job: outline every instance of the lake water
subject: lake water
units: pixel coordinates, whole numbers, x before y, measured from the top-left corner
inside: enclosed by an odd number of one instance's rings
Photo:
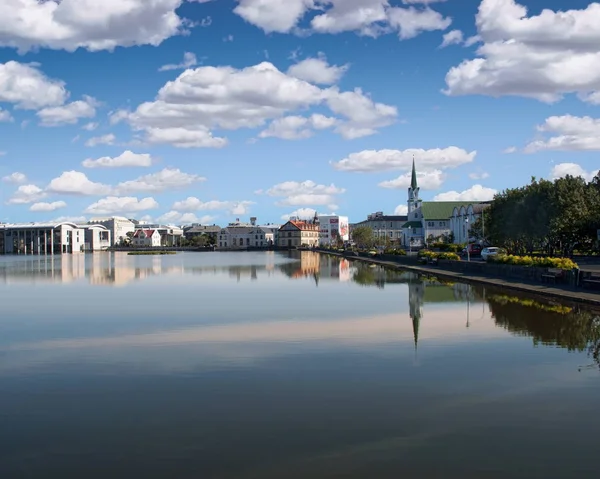
[[[515,295],[509,292],[446,282],[306,252],[258,253],[184,253],[166,256],[128,256],[123,253],[54,257],[0,257],[0,478],[197,478],[201,479],[376,478],[566,478],[599,476],[600,386],[600,316],[594,312]]]

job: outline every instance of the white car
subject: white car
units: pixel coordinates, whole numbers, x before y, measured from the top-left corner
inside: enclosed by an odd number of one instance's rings
[[[487,247],[482,250],[481,254],[482,260],[487,261],[489,257],[494,256],[496,256],[502,254],[506,254],[506,252],[503,248],[495,247]]]

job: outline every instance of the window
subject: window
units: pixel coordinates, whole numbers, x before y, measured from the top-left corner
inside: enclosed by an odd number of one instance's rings
[[[390,228],[393,228],[393,222],[390,222]]]
[[[390,238],[393,238],[393,232],[390,232],[389,234]]]
[[[415,234],[417,233],[416,228],[413,228],[412,233]]]
[[[445,225],[445,222],[439,222],[439,226],[442,227],[446,226]]]
[[[417,218],[418,216],[418,215],[415,211],[414,218]]]

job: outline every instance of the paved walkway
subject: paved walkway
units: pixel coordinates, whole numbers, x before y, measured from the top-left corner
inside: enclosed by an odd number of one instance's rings
[[[549,285],[537,283],[530,283],[515,279],[499,278],[482,275],[465,274],[460,272],[446,270],[439,267],[416,266],[401,264],[394,262],[368,258],[358,257],[352,257],[347,259],[364,261],[389,267],[401,269],[455,279],[460,282],[484,284],[497,287],[510,289],[536,295],[578,303],[586,304],[600,308],[600,291],[587,291],[570,287],[566,285]]]

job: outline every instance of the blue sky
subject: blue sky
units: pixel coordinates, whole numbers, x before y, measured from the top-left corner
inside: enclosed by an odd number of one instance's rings
[[[422,197],[426,200],[486,200],[502,189],[526,184],[532,176],[551,178],[573,173],[590,179],[598,171],[600,143],[600,30],[600,4],[577,0],[543,2],[504,0],[85,0],[3,0],[0,13],[0,221],[11,222],[85,218],[118,215],[179,224],[198,221],[219,224],[256,215],[261,223],[281,222],[290,215],[337,212],[357,222],[373,211],[404,212],[413,154],[417,164]]]

